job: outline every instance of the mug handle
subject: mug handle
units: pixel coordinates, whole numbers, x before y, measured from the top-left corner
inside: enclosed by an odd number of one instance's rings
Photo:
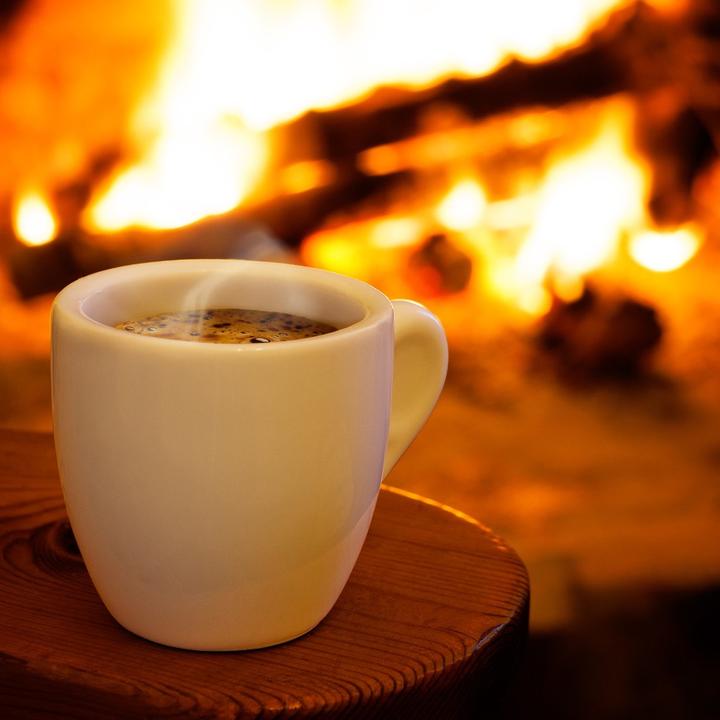
[[[413,440],[427,419],[435,405],[446,378],[448,359],[448,348],[445,333],[437,317],[421,304],[407,300],[393,300],[395,345],[392,396],[388,440],[382,477],[384,478]]]

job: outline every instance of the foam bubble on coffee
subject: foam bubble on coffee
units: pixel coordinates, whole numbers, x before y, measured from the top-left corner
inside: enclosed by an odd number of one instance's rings
[[[337,330],[334,326],[301,316],[285,313],[235,308],[217,308],[188,310],[157,314],[137,320],[130,320],[117,323],[114,327],[125,331],[160,338],[207,343],[241,344],[250,343],[258,344],[316,337]]]

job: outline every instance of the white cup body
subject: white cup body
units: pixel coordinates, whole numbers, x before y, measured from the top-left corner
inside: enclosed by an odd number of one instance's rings
[[[126,628],[148,639],[183,648],[218,650],[260,647],[288,640],[308,631],[328,613],[346,582],[366,537],[382,475],[387,439],[393,377],[393,305],[379,291],[357,280],[304,267],[234,260],[192,260],[121,267],[81,279],[59,294],[53,310],[53,406],[59,469],[69,517],[91,578],[109,611]],[[330,323],[341,328],[327,335],[281,343],[233,345],[188,342],[137,335],[112,328],[115,323],[172,310],[230,307],[287,312]]]

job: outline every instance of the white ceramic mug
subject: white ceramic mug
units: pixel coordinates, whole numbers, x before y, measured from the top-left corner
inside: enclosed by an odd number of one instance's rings
[[[183,648],[213,650],[256,648],[289,640],[310,630],[330,611],[350,575],[366,535],[382,480],[430,414],[445,380],[448,346],[440,323],[425,307],[408,301],[391,302],[375,288],[349,277],[301,266],[234,260],[180,260],[122,267],[86,276],[60,292],[53,307],[53,406],[58,464],[69,517],[90,576],[109,611],[124,627],[148,639]],[[232,307],[293,313],[335,325],[339,331],[307,339],[263,344],[211,344],[156,338],[116,330],[114,323],[182,309]]]

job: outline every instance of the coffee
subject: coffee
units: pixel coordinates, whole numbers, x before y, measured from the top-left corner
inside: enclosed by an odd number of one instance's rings
[[[209,343],[237,344],[278,342],[313,337],[335,331],[336,327],[301,316],[285,313],[233,308],[195,310],[164,313],[139,319],[117,323],[114,327],[130,332],[160,338]]]

